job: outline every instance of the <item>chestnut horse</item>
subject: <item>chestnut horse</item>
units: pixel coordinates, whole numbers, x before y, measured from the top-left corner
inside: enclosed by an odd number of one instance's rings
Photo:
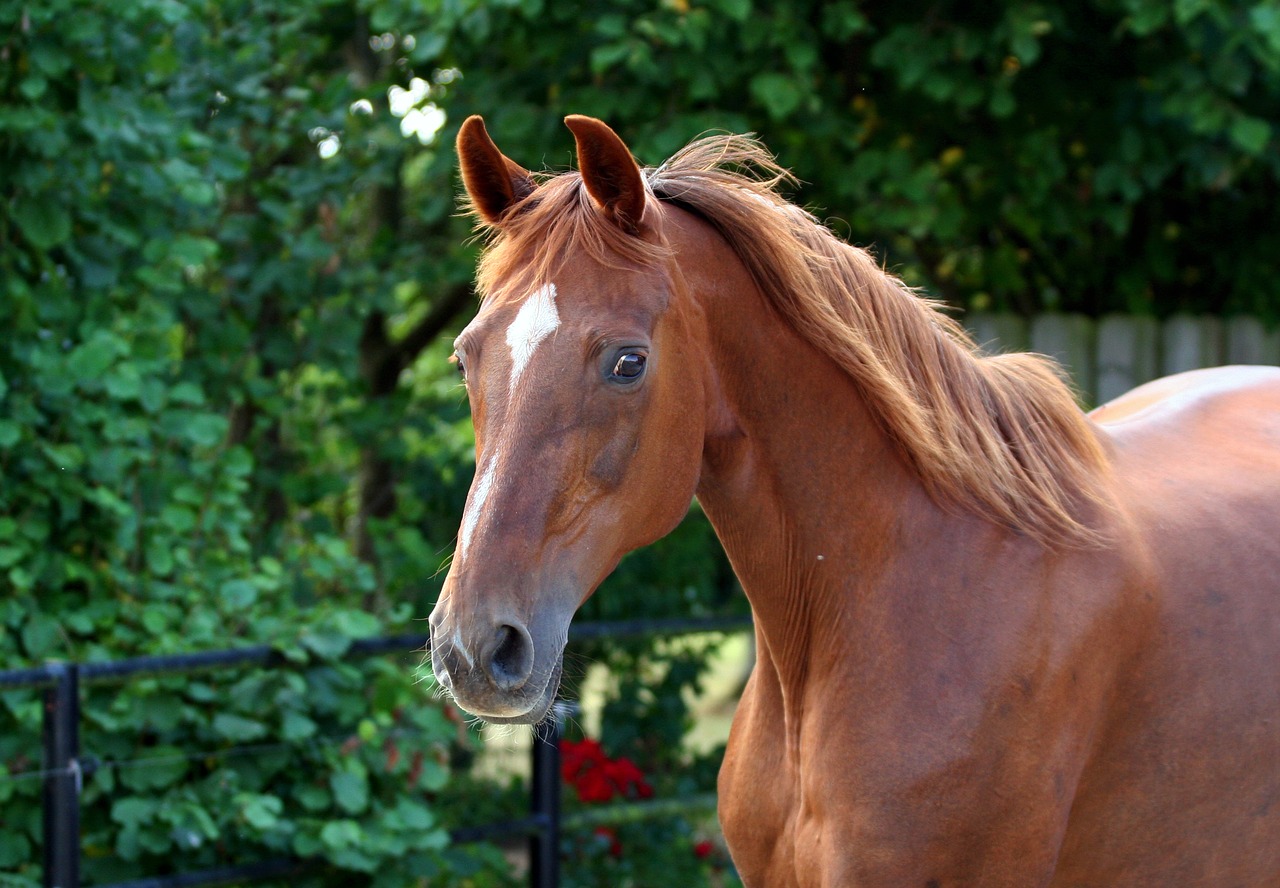
[[[477,273],[483,306],[455,344],[475,417],[477,469],[443,594],[431,617],[434,673],[462,707],[491,722],[538,723],[554,702],[570,617],[626,553],[671,531],[696,495],[726,549],[754,612],[758,660],[741,700],[719,780],[719,816],[736,865],[748,886],[1280,886],[1280,368],[1202,370],[1154,382],[1085,416],[1049,360],[1033,355],[984,356],[955,322],[776,193],[786,174],[752,139],[707,137],[656,168],[641,170],[620,138],[599,120],[570,116],[580,172],[534,176],[502,154],[474,116],[457,137],[462,173],[473,211],[491,237]]]

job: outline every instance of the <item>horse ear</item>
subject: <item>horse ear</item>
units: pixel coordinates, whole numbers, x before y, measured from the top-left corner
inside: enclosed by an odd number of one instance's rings
[[[475,209],[483,221],[490,224],[497,224],[506,211],[532,193],[534,186],[530,173],[503,154],[489,136],[481,116],[473,115],[464,122],[457,136],[457,148],[464,185]]]
[[[646,191],[640,169],[627,147],[614,131],[600,120],[580,115],[571,115],[565,118],[565,123],[575,136],[580,171],[588,193],[600,209],[619,226],[631,232],[638,232],[646,201]]]

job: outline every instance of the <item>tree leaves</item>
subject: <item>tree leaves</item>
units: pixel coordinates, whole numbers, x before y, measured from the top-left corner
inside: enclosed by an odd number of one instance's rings
[[[213,718],[211,726],[216,735],[234,743],[240,743],[259,739],[267,735],[269,729],[263,722],[237,714],[225,712],[219,712]]]
[[[354,6],[140,1],[116,9],[77,0],[59,0],[36,7],[0,3],[7,62],[18,75],[0,95],[0,139],[5,146],[0,203],[0,320],[6,339],[0,354],[0,654],[7,669],[55,658],[87,661],[258,644],[274,644],[298,656],[297,672],[220,671],[83,686],[82,749],[99,762],[83,795],[84,878],[102,883],[286,855],[295,837],[318,836],[330,823],[355,823],[367,845],[331,849],[335,865],[405,874],[403,824],[390,815],[404,796],[408,765],[387,768],[381,746],[397,727],[390,712],[436,708],[412,669],[398,663],[341,661],[353,638],[402,630],[428,606],[419,562],[394,591],[412,602],[393,611],[374,602],[375,573],[352,551],[347,514],[364,438],[378,435],[354,363],[366,305],[381,300],[390,311],[398,283],[413,280],[423,302],[435,292],[433,250],[409,249],[370,222],[369,190],[393,183],[407,147],[385,112],[327,164],[318,164],[307,128],[344,128],[355,99],[378,103],[400,70],[390,64],[363,88],[348,74],[362,49]],[[6,828],[0,858],[20,878],[38,882],[39,783],[0,769]],[[20,768],[39,754],[41,707],[30,693],[0,698],[0,762]],[[456,726],[441,717],[395,739],[406,758],[456,741]],[[436,244],[463,242],[465,229],[446,200]],[[431,514],[452,510],[466,480],[459,477]],[[456,260],[443,280],[454,287],[470,278],[469,265]],[[418,399],[423,416],[453,392]],[[453,462],[469,441],[429,457]],[[419,46],[443,51],[442,37],[425,35]],[[441,539],[411,550],[436,558]],[[308,884],[347,883],[340,877],[312,877]],[[429,461],[417,474],[436,485]],[[361,721],[370,727],[347,746]]]
[[[359,814],[367,809],[369,802],[369,787],[367,773],[357,764],[332,773],[329,782],[333,796],[339,807],[349,814]]]
[[[750,82],[751,92],[767,109],[771,117],[777,120],[784,119],[799,107],[804,95],[800,86],[791,76],[775,73],[761,73],[752,78]]]
[[[57,202],[27,198],[16,203],[11,210],[11,218],[25,238],[38,250],[47,251],[65,242],[71,234],[71,219],[69,211]],[[39,96],[28,96],[33,99]]]
[[[1272,136],[1273,125],[1265,120],[1257,118],[1241,115],[1234,120],[1230,127],[1231,140],[1240,148],[1249,154],[1257,156],[1262,154],[1271,140]]]

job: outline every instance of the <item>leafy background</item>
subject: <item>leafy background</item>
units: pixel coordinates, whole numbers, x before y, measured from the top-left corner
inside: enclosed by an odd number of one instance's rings
[[[445,831],[484,793],[465,772],[476,738],[420,683],[415,656],[344,662],[351,638],[418,630],[438,591],[473,468],[465,399],[446,361],[450,339],[474,310],[470,284],[476,246],[457,210],[452,135],[466,114],[483,113],[504,151],[531,168],[571,164],[564,113],[590,113],[613,123],[645,163],[656,163],[704,130],[756,131],[806,183],[797,196],[908,279],[966,310],[1248,313],[1280,321],[1275,203],[1280,189],[1280,7],[1274,2],[1107,0],[1071,4],[721,0],[558,4],[529,0],[132,1],[0,0],[0,596],[0,652],[5,668],[268,643],[287,653],[292,669],[159,677],[87,688],[83,746],[103,763],[85,786],[84,821],[87,883],[291,854],[328,860],[305,884],[490,883],[506,866],[494,849],[447,847]],[[616,675],[601,729],[605,746],[652,774],[714,774],[714,759],[690,761],[680,742],[691,722],[682,691],[699,684],[705,652],[642,641],[582,648],[574,660],[604,659]],[[676,535],[627,561],[579,619],[707,613],[743,606],[705,521],[695,512]],[[39,881],[39,702],[30,692],[0,694],[0,869],[19,885]],[[616,885],[640,878],[600,843],[570,849]],[[696,837],[687,828],[630,837],[685,857]],[[722,878],[703,865],[689,880]]]

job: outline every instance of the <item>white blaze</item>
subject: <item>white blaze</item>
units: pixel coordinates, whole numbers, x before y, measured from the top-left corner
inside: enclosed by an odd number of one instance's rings
[[[506,333],[506,341],[511,351],[511,394],[538,346],[544,339],[558,328],[560,320],[555,304],[556,286],[550,283],[541,287],[526,299]]]
[[[560,319],[555,305],[556,289],[555,284],[545,284],[525,300],[506,332],[506,341],[511,351],[511,382],[507,396],[513,397],[516,386],[539,344],[559,327]],[[463,557],[470,542],[494,482],[499,454],[493,453],[474,487],[464,516],[459,539],[458,557]]]
[[[483,509],[492,485],[497,463],[496,458],[491,458],[487,467],[472,491],[470,500],[464,515],[459,541],[458,556],[460,557],[464,554],[474,532],[480,514]]]

